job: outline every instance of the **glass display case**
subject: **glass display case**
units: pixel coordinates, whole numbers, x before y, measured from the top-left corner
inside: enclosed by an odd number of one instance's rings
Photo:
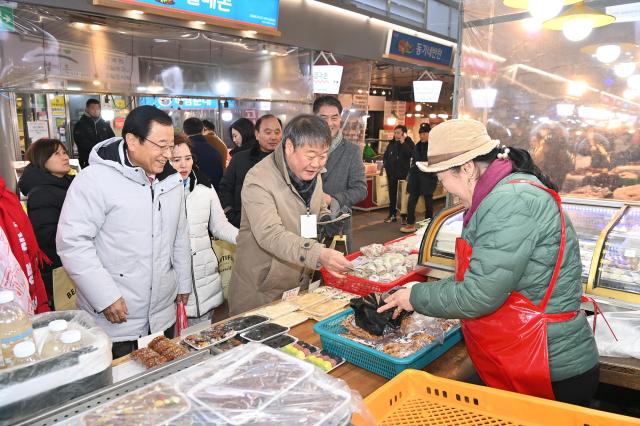
[[[582,267],[582,283],[587,284],[588,278],[590,273],[595,249],[599,238],[605,228],[619,211],[623,204],[619,202],[602,202],[594,200],[567,198],[563,198],[563,209],[565,214],[570,220],[576,232],[579,242]]]
[[[423,237],[420,249],[420,261],[421,265],[438,270],[452,272],[454,268],[455,242],[456,238],[460,236],[462,231],[463,217],[463,205],[458,205],[441,212],[431,221]]]
[[[598,268],[589,281],[587,291],[594,294],[606,297],[617,298],[629,302],[640,303],[640,206],[624,206],[616,218],[605,230],[606,236],[600,242],[600,246]]]
[[[614,305],[638,308],[640,304],[640,206],[624,202],[563,197],[563,210],[573,225],[579,241],[582,266],[582,282],[587,293]],[[455,265],[455,239],[461,235],[463,208],[459,205],[443,211],[432,221],[424,235],[420,250],[420,265],[428,268],[431,278],[441,278],[443,272],[452,273]]]

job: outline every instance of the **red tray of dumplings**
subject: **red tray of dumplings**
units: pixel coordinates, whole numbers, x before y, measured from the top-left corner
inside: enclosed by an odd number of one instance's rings
[[[332,287],[355,294],[363,296],[373,292],[386,292],[394,287],[403,285],[409,282],[416,281],[424,281],[424,277],[415,270],[414,271],[400,277],[393,281],[384,283],[373,281],[347,274],[342,279],[331,274],[326,268],[322,267],[320,270],[325,284]],[[348,254],[344,257],[351,261],[363,255],[359,251]],[[383,245],[389,245],[397,242],[409,237],[414,236],[411,234],[388,242]]]

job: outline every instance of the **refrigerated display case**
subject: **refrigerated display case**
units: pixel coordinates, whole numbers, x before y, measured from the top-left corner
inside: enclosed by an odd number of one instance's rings
[[[604,230],[604,238],[600,239],[597,246],[598,260],[592,269],[587,286],[588,293],[610,300],[615,300],[640,306],[640,206],[626,205],[621,208],[619,212],[609,225]]]
[[[615,308],[631,309],[640,309],[640,204],[634,204],[617,201],[611,201],[562,197],[563,210],[572,223],[578,237],[582,264],[582,281],[586,293],[591,295],[597,300]],[[431,223],[424,235],[420,249],[419,261],[421,266],[427,267],[428,277],[441,279],[444,273],[448,274],[454,271],[455,263],[455,239],[460,236],[462,229],[463,206],[457,205],[440,213]]]
[[[435,217],[429,224],[422,241],[420,249],[419,262],[421,266],[425,266],[432,270],[437,271],[454,272],[455,239],[461,235],[464,209],[462,205],[457,205],[449,209],[444,210]]]
[[[623,204],[619,202],[571,198],[563,198],[563,210],[566,216],[570,219],[579,240],[580,252],[582,267],[582,283],[587,284],[596,247],[598,240],[606,226],[609,224],[619,211]]]

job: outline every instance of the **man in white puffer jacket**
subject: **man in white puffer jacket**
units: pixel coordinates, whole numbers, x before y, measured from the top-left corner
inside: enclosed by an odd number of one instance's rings
[[[204,174],[199,171],[191,149],[190,141],[184,137],[176,134],[172,162],[173,167],[179,172],[185,187],[187,214],[191,247],[193,271],[193,284],[191,296],[186,307],[189,325],[210,319],[214,308],[220,306],[223,302],[223,294],[221,278],[218,269],[218,260],[211,246],[210,234],[219,239],[235,244],[238,231],[228,220],[222,208],[218,197],[213,187]]]
[[[172,122],[168,115],[155,107],[141,106],[131,111],[125,121],[121,138],[111,138],[96,145],[89,156],[90,167],[82,170],[69,188],[61,213],[56,238],[57,249],[64,267],[77,286],[77,306],[91,315],[98,325],[106,331],[114,342],[112,352],[114,357],[126,355],[137,347],[137,338],[161,331],[171,336],[176,318],[176,300],[187,302],[191,287],[191,263],[183,186],[180,176],[169,164],[174,142]]]

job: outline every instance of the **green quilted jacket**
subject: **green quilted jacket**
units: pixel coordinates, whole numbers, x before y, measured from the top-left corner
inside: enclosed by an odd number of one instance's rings
[[[537,304],[542,300],[549,283],[556,260],[560,239],[560,224],[557,205],[549,194],[531,185],[523,184],[506,184],[513,179],[525,179],[540,183],[533,175],[514,173],[501,180],[481,203],[463,231],[462,236],[473,247],[473,254],[463,282],[456,282],[452,276],[436,282],[415,285],[412,289],[410,302],[416,311],[425,315],[446,318],[476,318],[492,313],[502,305],[512,291],[516,290]],[[549,363],[552,381],[563,380],[585,372],[595,366],[599,359],[594,337],[584,315],[580,314],[574,319],[567,322],[548,324]],[[580,307],[581,285],[581,267],[578,240],[569,218],[565,216],[567,231],[566,248],[558,280],[545,312],[550,313],[577,311]]]

